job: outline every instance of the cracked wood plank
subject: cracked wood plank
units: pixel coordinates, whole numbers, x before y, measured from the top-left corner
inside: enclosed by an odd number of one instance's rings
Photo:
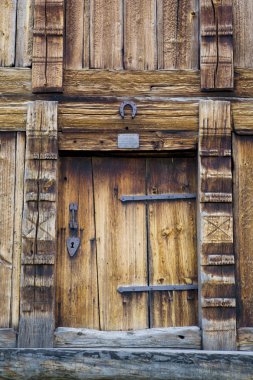
[[[163,348],[201,349],[201,339],[200,328],[193,326],[188,327],[179,327],[161,328],[127,331],[101,331],[89,329],[65,328],[62,327],[55,330],[55,347],[82,348],[87,347],[91,348],[100,347],[108,347],[131,348],[129,347],[142,348],[149,347],[158,348],[165,347]]]
[[[232,14],[232,0],[201,0],[200,5],[200,13],[201,51],[200,55],[201,77],[201,88],[204,90],[216,90],[233,89],[234,66],[233,65],[233,37]]]
[[[37,93],[42,92],[62,92],[63,80],[63,40],[64,18],[64,0],[35,0],[34,17],[33,44],[32,86],[33,92]]]

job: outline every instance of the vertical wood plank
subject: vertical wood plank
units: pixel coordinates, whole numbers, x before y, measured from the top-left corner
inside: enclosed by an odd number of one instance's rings
[[[196,205],[194,200],[181,201],[152,202],[147,205],[148,210],[149,246],[149,275],[150,285],[182,285],[197,284],[196,214],[195,207]],[[152,158],[147,160],[147,194],[180,193],[196,193],[196,180],[197,176],[196,161],[192,158]],[[198,315],[197,311],[198,303],[197,291],[154,292],[151,296],[151,327],[185,326],[198,325]]]
[[[93,183],[91,158],[78,157],[78,158],[71,157],[69,158],[61,158],[59,188],[59,199],[58,242],[57,265],[56,298],[56,322],[58,326],[75,327],[84,327],[88,328],[99,329],[98,295],[97,280],[97,261],[94,205],[93,196]],[[71,232],[69,228],[70,215],[69,208],[69,203],[76,203],[78,206],[77,218],[78,226],[78,235],[82,241],[78,251],[74,257],[70,257],[67,251],[66,242]]]
[[[253,214],[252,201],[253,179],[253,167],[252,160],[253,156],[252,152],[253,144],[253,140],[252,136],[239,136],[235,135],[233,141],[234,171],[234,186],[235,208],[235,233],[237,288],[237,298],[238,310],[237,314],[238,318],[238,327],[253,327],[253,273],[252,269],[253,255],[253,239],[252,234]]]
[[[17,19],[16,42],[16,47],[15,66],[20,67],[30,67],[32,63],[33,34],[33,26],[34,8],[34,4],[35,0],[18,0],[17,5]]]
[[[98,268],[98,276],[101,330],[126,330],[148,328],[148,312],[147,293],[129,293],[122,296],[117,290],[118,286],[134,284],[142,285],[147,283],[147,258],[146,211],[145,204],[122,204],[119,198],[123,195],[130,194],[145,194],[145,159],[116,157],[116,158],[93,158],[95,204]]]
[[[243,0],[245,1],[237,0],[233,0],[233,17],[234,39],[234,56],[235,66],[239,67],[248,68],[253,68],[253,59],[252,61],[253,53],[253,28],[252,24],[253,14],[253,2],[250,0]]]
[[[10,327],[11,321],[11,304],[12,282],[12,270],[13,248],[14,211],[14,193],[15,183],[16,137],[16,133],[1,133],[0,136],[0,208],[1,212],[0,225],[0,303],[1,307],[0,318],[0,327]]]
[[[90,68],[122,69],[123,63],[122,53],[123,45],[123,0],[91,0],[90,5]]]
[[[89,68],[89,58],[90,22],[90,0],[68,0],[66,3],[66,19],[65,42],[65,65],[67,69],[71,69],[75,70],[85,68]]]
[[[236,348],[235,272],[234,263],[233,228],[232,196],[231,133],[230,103],[223,101],[210,101],[200,101],[199,132],[199,180],[198,228],[199,281],[201,285],[199,293],[199,301],[200,323],[203,334],[203,348],[207,350],[232,350]]]
[[[63,40],[64,18],[64,0],[35,0],[34,17],[33,48],[32,84],[33,92],[62,92],[63,70]]]
[[[153,70],[157,69],[157,41],[156,24],[157,20],[156,13],[156,0],[141,0],[137,1],[131,0],[124,0],[124,68],[132,70]]]
[[[22,242],[22,219],[23,203],[24,181],[24,174],[25,152],[25,133],[17,133],[16,144],[16,160],[15,164],[16,168],[15,183],[15,198],[14,221],[13,254],[13,260],[12,283],[12,294],[11,317],[11,325],[14,329],[18,330],[19,321],[20,301],[20,270],[21,264]]]
[[[14,66],[15,58],[15,49],[16,27],[16,4],[17,0],[5,0],[1,2],[0,21],[0,66]]]
[[[199,19],[198,0],[157,0],[157,25],[158,57],[158,69],[198,69],[199,65],[199,46],[198,35]]]
[[[56,218],[57,178],[57,159],[58,155],[57,140],[57,102],[37,101],[30,104],[28,108],[26,138],[25,176],[24,193],[24,206],[22,226],[22,257],[21,280],[21,302],[19,334],[19,347],[51,347],[53,343],[54,317],[54,266],[56,250]]]
[[[201,88],[204,90],[210,90],[233,89],[233,79],[234,75],[233,60],[233,37],[232,14],[232,0],[201,0],[200,17],[201,43],[200,61],[201,71]]]

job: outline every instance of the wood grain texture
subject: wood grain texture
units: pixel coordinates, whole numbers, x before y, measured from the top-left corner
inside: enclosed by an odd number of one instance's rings
[[[94,186],[95,191],[94,195],[96,219],[96,232],[99,294],[101,330],[127,330],[148,328],[148,306],[146,293],[131,293],[123,296],[116,291],[119,286],[133,284],[142,285],[147,283],[147,261],[146,244],[147,240],[146,231],[146,213],[145,204],[136,205],[132,204],[123,205],[119,199],[121,195],[130,194],[145,194],[145,159],[133,158],[93,158]]]
[[[253,287],[252,288],[253,274],[251,268],[252,267],[253,253],[251,228],[253,222],[252,201],[251,195],[253,183],[252,180],[253,176],[252,153],[253,140],[252,136],[234,136],[233,142],[234,172],[234,188],[235,210],[235,223],[236,251],[237,296],[238,308],[237,314],[238,322],[238,327],[253,327],[253,305],[252,301]]]
[[[16,146],[16,133],[1,133],[0,138],[0,208],[2,216],[0,220],[0,284],[1,282],[0,290],[0,302],[1,306],[0,321],[0,328],[6,327],[7,328],[11,326],[11,304],[12,288],[13,242],[14,218],[14,210],[15,178],[16,154],[15,156]]]
[[[123,0],[91,0],[90,3],[90,68],[122,69],[123,65],[123,59],[122,55],[123,45]]]
[[[80,132],[84,130],[89,131],[119,131],[124,132],[136,130],[151,131],[158,130],[163,131],[197,131],[198,127],[198,102],[185,102],[153,101],[135,101],[137,108],[137,116],[132,120],[129,107],[125,109],[125,118],[122,119],[119,112],[121,101],[116,101],[108,102],[108,99],[103,102],[81,103],[61,103],[59,106],[59,130],[66,132]]]
[[[64,75],[64,95],[72,97],[79,96],[127,96],[131,97],[138,96],[171,97],[214,97],[221,96],[220,92],[201,92],[200,83],[200,72],[197,70],[177,70],[155,71],[120,71],[98,70],[65,70]],[[31,69],[21,68],[16,69],[12,68],[0,68],[0,95],[20,95],[31,98]],[[235,86],[234,91],[223,92],[222,96],[231,98],[231,100],[236,97],[244,97],[248,98],[253,97],[253,71],[250,69],[245,69],[235,68]]]
[[[92,165],[91,158],[61,158],[60,165],[59,196],[58,227],[58,243],[57,266],[56,293],[56,322],[57,326],[85,327],[90,328],[99,329],[99,319],[97,277],[97,260],[96,243],[95,220],[93,196],[94,189],[93,188]],[[77,215],[78,227],[78,231],[77,236],[81,237],[81,245],[76,255],[72,258],[68,255],[66,244],[66,239],[72,234],[69,228],[70,215],[69,208],[69,204],[74,202],[78,204],[78,211]]]
[[[156,15],[156,0],[141,0],[137,1],[129,0],[124,0],[124,68],[128,70],[153,70],[157,69],[157,56]]]
[[[58,156],[57,139],[57,102],[36,101],[30,104],[28,111],[26,138],[25,176],[24,181],[24,206],[22,226],[22,257],[21,280],[21,303],[19,333],[19,347],[50,347],[53,343],[54,315],[54,266],[56,251],[56,211],[57,189],[57,160]]]
[[[211,350],[233,350],[236,346],[235,271],[234,267],[232,193],[231,131],[230,108],[230,102],[205,100],[200,102],[199,139],[199,176],[198,233],[199,277],[201,284],[201,290],[199,294],[199,309],[200,323],[203,333],[203,348]],[[224,261],[220,256],[226,255]]]
[[[6,0],[1,3],[0,22],[0,66],[14,66],[15,60],[16,24],[16,12],[17,0]]]
[[[33,44],[33,55],[32,78],[32,84],[33,92],[62,92],[63,80],[63,40],[64,18],[64,0],[35,0],[34,15]]]
[[[199,67],[198,46],[198,28],[199,26],[198,1],[194,0],[157,0],[157,31],[158,53],[158,69],[196,69]]]
[[[201,380],[205,379],[212,380],[250,380],[253,375],[253,353],[237,352],[218,352],[187,350],[153,349],[59,349],[39,349],[35,350],[27,349],[20,350],[14,349],[1,349],[0,376],[7,380],[19,379],[24,380],[38,380],[42,378],[46,380],[67,379],[92,380],[113,379],[143,379],[176,380],[180,379],[195,380]]]
[[[16,46],[15,67],[31,67],[32,61],[33,39],[33,24],[34,8],[35,0],[17,0],[17,15],[16,38]]]
[[[233,20],[232,9],[232,0],[201,0],[200,5],[200,25],[201,39],[200,43],[201,49],[200,57],[201,73],[201,88],[205,90],[224,89],[232,89],[234,85],[233,82],[234,69],[233,64],[233,28],[232,24]]]
[[[126,149],[118,148],[118,132],[112,131],[99,132],[99,131],[94,132],[74,133],[63,133],[59,132],[59,150],[66,151],[118,151],[137,151],[135,152],[143,151],[174,151],[183,150],[185,151],[197,149],[197,132],[183,132],[179,133],[155,132],[141,132],[138,130],[131,130],[139,135],[139,148],[135,149]]]
[[[54,343],[55,347],[70,348],[79,348],[110,347],[131,348],[129,347],[150,348],[159,348],[163,347],[177,349],[201,349],[201,338],[200,329],[197,327],[177,327],[175,328],[163,328],[128,331],[113,332],[107,331],[100,331],[88,329],[60,328],[56,329],[55,334],[54,333],[55,339]]]
[[[141,71],[126,71],[87,70],[67,70],[64,74],[64,95],[79,96],[91,95],[96,96],[100,95],[121,96],[134,96],[141,95],[173,97],[203,96],[208,97],[222,96],[220,91],[214,92],[201,92],[200,79],[200,72],[196,70]],[[235,84],[234,91],[223,91],[222,95],[228,97],[232,98],[236,96],[245,97],[253,97],[253,71],[249,69],[241,69],[237,68],[235,71]]]
[[[3,328],[5,329],[0,328],[0,347],[3,348],[15,348],[16,346],[17,334],[13,329],[9,328]]]
[[[65,42],[65,67],[68,69],[76,69],[89,68],[90,52],[90,0],[68,0],[66,3],[66,9]]]
[[[3,101],[5,102],[0,102],[0,130],[3,131],[25,131],[26,127],[27,112],[28,102],[22,102],[24,101],[19,102]]]
[[[238,102],[232,103],[232,107],[233,127],[234,131],[238,134],[246,135],[250,135],[253,134],[253,123],[252,119],[253,115],[253,102],[249,101],[250,102],[245,102],[241,101],[243,102]]]
[[[195,201],[180,201],[160,202],[153,202],[147,205],[149,248],[149,277],[150,285],[175,284],[197,284],[196,224]],[[196,193],[196,162],[194,158],[152,158],[147,159],[147,194],[186,193]],[[150,295],[151,299],[151,327],[184,326],[196,325],[198,320],[197,311],[197,295],[196,291],[175,291],[173,292],[155,292]]]
[[[232,0],[233,8],[233,18],[234,40],[234,57],[235,65],[239,67],[246,68],[253,68],[252,56],[253,54],[252,23],[253,11],[253,4],[251,0],[243,0],[245,1],[237,0]]]
[[[238,329],[238,338],[237,340],[238,350],[243,351],[253,351],[253,328],[251,327],[243,327]]]
[[[0,68],[0,95],[7,95],[20,94],[27,95],[31,94],[31,69],[21,68],[15,69],[17,68]]]

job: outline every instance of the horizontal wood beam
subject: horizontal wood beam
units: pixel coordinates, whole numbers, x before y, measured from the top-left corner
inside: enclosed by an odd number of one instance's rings
[[[234,131],[238,134],[245,135],[249,135],[253,134],[253,102],[234,102],[236,103],[232,103],[232,115],[233,127]]]
[[[158,101],[152,98],[145,100],[136,99],[137,115],[135,120],[128,116],[124,119],[120,118],[119,111],[120,101],[110,97],[101,99],[100,101],[76,103],[64,102],[59,103],[58,130],[64,132],[59,134],[61,150],[82,150],[85,143],[87,150],[112,150],[117,148],[117,135],[121,132],[131,132],[140,133],[140,150],[165,149],[173,150],[184,149],[195,149],[197,141],[198,123],[199,112],[198,107],[199,101],[180,101],[164,100]],[[0,100],[0,131],[26,131],[27,110],[30,100],[14,100],[8,97]],[[232,118],[232,129],[239,135],[253,135],[253,100],[243,101],[233,100],[231,104]],[[101,134],[99,139],[97,133]]]
[[[67,328],[63,327],[56,329],[54,345],[56,347],[69,348],[81,348],[110,347],[127,348],[131,347],[138,348],[162,348],[160,347],[176,349],[201,349],[201,336],[199,327],[190,326],[190,327],[157,328],[131,331],[101,331],[89,329],[71,328]]]
[[[59,150],[72,151],[116,151],[120,152],[127,151],[164,151],[187,150],[195,150],[197,147],[197,132],[193,132],[169,133],[157,131],[158,132],[148,132],[136,131],[139,135],[139,148],[135,149],[126,149],[118,148],[118,133],[114,131],[79,133],[59,133],[58,138]]]
[[[105,95],[130,97],[135,96],[182,97],[220,97],[221,91],[201,92],[200,75],[200,70],[185,70],[141,71],[119,71],[97,70],[65,70],[64,75],[64,95],[73,96],[85,96],[89,95],[98,96],[105,96]],[[235,86],[233,91],[223,91],[222,96],[231,97],[253,97],[253,69],[247,69],[237,68],[234,73],[235,77]]]
[[[47,100],[58,100],[68,97],[88,97],[117,96],[130,97],[139,96],[172,97],[242,97],[249,98],[253,97],[253,69],[236,68],[234,73],[235,77],[235,86],[233,91],[223,91],[201,92],[200,77],[200,70],[182,70],[138,71],[80,70],[64,70],[63,91],[63,96],[54,94],[48,94]],[[32,95],[32,76],[31,69],[27,68],[0,68],[0,95],[10,95],[29,96],[32,100],[39,99],[44,95]]]
[[[0,131],[7,131],[9,132],[14,131],[16,132],[21,131],[25,131],[26,127],[27,112],[28,104],[30,102],[8,102],[6,101],[2,103],[0,101]]]
[[[125,109],[125,118],[122,120],[119,110],[122,101],[110,101],[105,99],[104,101],[96,102],[68,103],[63,103],[59,104],[59,115],[58,119],[59,129],[64,132],[80,132],[85,129],[93,132],[96,130],[103,131],[107,130],[136,131],[190,131],[198,131],[198,101],[187,102],[167,101],[156,101],[152,99],[146,100],[134,100],[138,112],[133,120],[131,116],[131,110]]]
[[[101,380],[107,378],[128,380],[135,379],[168,379],[175,380],[179,379],[198,380],[206,379],[211,380],[249,380],[253,375],[253,353],[237,352],[215,352],[195,350],[146,349],[107,349],[0,349],[0,378],[7,380],[18,379],[22,380],[33,379],[47,379],[54,380],[58,379]]]

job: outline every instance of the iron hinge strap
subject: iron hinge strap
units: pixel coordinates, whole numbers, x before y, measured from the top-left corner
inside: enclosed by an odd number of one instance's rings
[[[119,293],[138,292],[144,292],[163,291],[180,291],[195,290],[199,289],[197,284],[192,284],[190,285],[159,285],[139,286],[119,286],[117,290],[118,290]]]
[[[120,198],[121,202],[131,202],[150,201],[158,201],[175,200],[179,200],[196,199],[196,194],[192,193],[182,193],[174,194],[170,193],[172,194],[164,194],[144,195],[122,195]]]

